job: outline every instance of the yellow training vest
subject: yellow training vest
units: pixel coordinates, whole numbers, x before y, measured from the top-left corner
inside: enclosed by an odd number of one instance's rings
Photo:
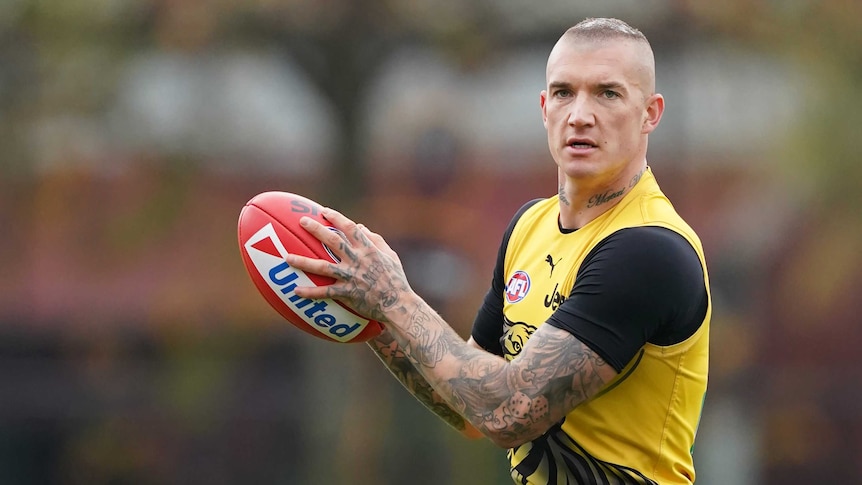
[[[542,438],[509,451],[513,477],[519,483],[543,484],[572,475],[571,469],[577,469],[576,477],[613,477],[625,483],[692,484],[695,476],[691,454],[707,386],[710,301],[704,320],[699,329],[685,341],[670,346],[644,345],[614,380],[595,396],[569,413],[560,428],[553,428]],[[693,230],[676,212],[648,169],[632,190],[615,206],[577,231],[563,234],[558,227],[559,201],[557,196],[540,201],[528,209],[517,221],[506,248],[504,274],[507,284],[503,311],[505,319],[503,345],[507,360],[513,359],[536,328],[547,320],[573,288],[578,270],[584,259],[597,244],[613,233],[624,228],[640,226],[659,226],[675,231],[687,239],[701,260],[708,295],[709,289],[704,253],[699,239]]]

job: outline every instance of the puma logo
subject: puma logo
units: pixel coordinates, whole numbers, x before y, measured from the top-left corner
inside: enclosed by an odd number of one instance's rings
[[[551,254],[548,254],[545,261],[550,265],[550,275],[551,277],[556,266],[561,260],[563,258],[559,258],[555,263]]]

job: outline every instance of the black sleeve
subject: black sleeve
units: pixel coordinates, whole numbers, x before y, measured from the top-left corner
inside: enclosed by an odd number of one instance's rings
[[[578,271],[576,281],[570,295],[550,318],[547,323],[571,333],[594,351],[619,372],[647,342],[659,345],[671,345],[685,340],[698,329],[706,313],[708,301],[701,263],[693,247],[678,233],[665,228],[649,226],[623,229],[607,237],[588,254]]]
[[[471,335],[478,345],[486,350],[497,355],[503,355],[500,339],[503,333],[503,295],[505,287],[504,274],[504,265],[506,249],[510,238],[517,222],[526,210],[542,199],[534,199],[523,205],[513,217],[504,233],[502,242],[499,248],[490,288],[486,294],[482,305],[479,309],[472,328]]]

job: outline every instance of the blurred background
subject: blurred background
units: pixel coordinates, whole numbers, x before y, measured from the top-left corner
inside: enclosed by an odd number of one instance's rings
[[[862,3],[857,0],[587,1],[268,0],[0,0],[0,484],[267,484],[509,484],[505,454],[486,441],[465,441],[405,393],[365,346],[329,344],[293,330],[266,305],[242,267],[235,234],[238,213],[248,199],[268,189],[298,192],[364,222],[399,250],[413,284],[465,338],[488,284],[502,230],[523,201],[556,193],[556,170],[549,156],[538,104],[547,54],[563,30],[588,16],[620,17],[646,33],[657,55],[658,89],[668,101],[661,127],[651,136],[649,162],[670,199],[702,237],[710,266],[714,301],[710,386],[695,452],[699,485],[859,483],[862,475],[862,324],[862,96]]]

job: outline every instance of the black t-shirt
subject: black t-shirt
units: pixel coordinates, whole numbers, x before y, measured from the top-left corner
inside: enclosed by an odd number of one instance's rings
[[[547,321],[549,325],[568,331],[600,356],[619,372],[646,342],[665,347],[684,341],[698,329],[706,314],[708,301],[701,262],[695,250],[685,238],[672,230],[655,226],[640,226],[620,230],[608,236],[593,248],[579,268],[571,293]],[[519,210],[506,232],[498,256],[491,287],[474,321],[472,336],[479,345],[498,356],[503,354],[500,339],[503,333],[503,295],[505,288],[503,269],[506,247],[517,219],[533,203],[529,203]]]

